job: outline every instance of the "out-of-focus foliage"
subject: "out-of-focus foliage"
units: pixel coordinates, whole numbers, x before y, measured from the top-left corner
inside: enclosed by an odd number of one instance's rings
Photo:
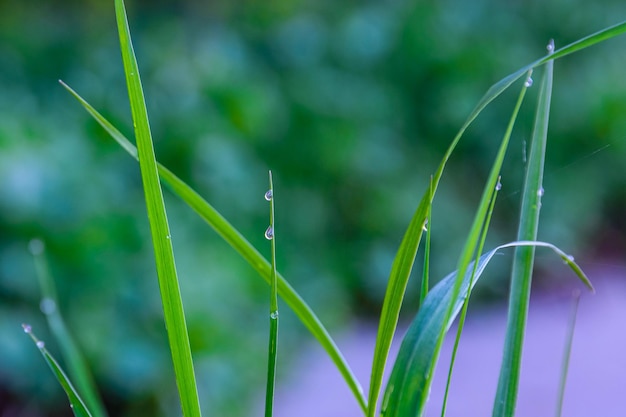
[[[127,3],[159,160],[204,195],[258,247],[270,253],[263,234],[267,224],[267,204],[263,199],[269,167],[275,174],[278,267],[331,328],[358,313],[377,316],[393,253],[440,157],[469,111],[492,83],[542,54],[550,37],[560,46],[625,18],[620,0],[574,5],[568,2],[428,1],[337,2],[329,1],[162,1]],[[123,153],[55,81],[62,78],[127,133],[132,133],[112,4],[102,1],[27,2],[0,0],[0,297],[0,411],[13,407],[17,415],[61,415],[66,406],[62,393],[21,330],[20,323],[29,321],[45,340],[45,323],[37,309],[39,292],[27,246],[29,239],[40,236],[47,244],[49,260],[58,283],[62,309],[78,341],[84,347],[113,415],[174,415],[177,407],[137,163]],[[607,257],[625,253],[623,209],[626,204],[626,80],[623,75],[625,39],[618,39],[556,62],[541,236],[573,253],[592,253]],[[263,387],[268,289],[242,260],[173,196],[166,196],[204,410],[213,415],[245,415],[249,412],[240,398]],[[512,107],[513,96],[505,95],[481,116],[462,141],[442,182],[433,213],[433,276],[440,277],[453,270],[460,245]],[[500,243],[514,238],[525,140],[530,137],[531,111],[527,109],[516,129],[506,165],[491,241]],[[283,310],[282,363],[304,330]],[[496,274],[490,285],[476,290],[486,296],[502,296],[506,290],[505,274]],[[418,295],[416,280],[408,301],[414,305]]]

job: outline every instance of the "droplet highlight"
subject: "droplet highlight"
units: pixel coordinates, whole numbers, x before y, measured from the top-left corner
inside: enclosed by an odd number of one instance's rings
[[[497,191],[500,191],[502,189],[502,185],[499,179],[495,187],[496,192]]]
[[[38,341],[37,340],[36,345],[39,349],[43,349],[45,347],[45,343],[42,341]]]
[[[32,327],[28,324],[22,324],[23,329],[25,333],[30,334],[32,331]]]
[[[273,197],[273,193],[271,189],[267,191],[264,196],[265,200],[270,201],[271,201]]]
[[[44,314],[49,315],[53,314],[56,310],[56,304],[54,300],[46,297],[41,300],[40,305],[40,309]]]
[[[544,188],[542,187],[540,187],[537,192],[537,194],[540,198],[541,197],[544,195]]]
[[[554,40],[555,39],[551,39],[548,44],[546,48],[549,53],[555,52],[554,51],[555,47]]]
[[[533,79],[530,77],[528,77],[525,82],[525,84],[524,82],[525,87],[531,87],[533,84]]]
[[[275,311],[270,313],[270,318],[276,320],[274,319],[278,319],[279,315],[278,311]]]
[[[272,226],[270,225],[266,230],[264,236],[265,234],[265,238],[269,240],[272,240],[274,236],[274,230]]]

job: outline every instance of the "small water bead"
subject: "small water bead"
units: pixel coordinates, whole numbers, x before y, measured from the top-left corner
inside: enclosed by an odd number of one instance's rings
[[[32,331],[32,327],[28,324],[22,324],[23,329],[25,333],[30,334]]]
[[[29,251],[34,255],[39,255],[43,253],[45,246],[42,240],[40,239],[33,239],[29,242],[28,247]]]
[[[422,230],[425,232],[429,231],[428,230],[428,226],[427,228],[428,223],[428,219],[425,219],[424,223],[422,227]]]
[[[496,192],[497,191],[500,191],[502,187],[502,185],[499,179],[495,187]]]
[[[564,258],[564,263],[566,264],[575,262],[574,261],[574,256],[570,255],[568,255],[567,255],[565,260]]]
[[[272,200],[273,194],[272,190],[271,189],[267,191],[264,196],[265,200],[270,201]]]
[[[272,226],[270,225],[266,230],[264,236],[265,234],[265,238],[269,240],[272,240],[274,236],[274,230]]]
[[[53,314],[56,310],[56,304],[54,300],[46,297],[41,300],[40,304],[40,308],[43,313],[47,315]]]
[[[43,349],[45,347],[45,343],[42,341],[38,341],[37,340],[36,345],[39,349]]]
[[[279,315],[278,311],[275,311],[270,313],[270,318],[273,319],[278,319]]]
[[[537,192],[537,194],[540,198],[541,197],[544,195],[544,188],[542,187],[540,187]]]
[[[551,53],[553,52],[555,48],[554,39],[551,39],[546,47],[548,52]]]
[[[527,87],[531,87],[533,84],[533,79],[530,77],[528,77],[525,82],[524,85]]]

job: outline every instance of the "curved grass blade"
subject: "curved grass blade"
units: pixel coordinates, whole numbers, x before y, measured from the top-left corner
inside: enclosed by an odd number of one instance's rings
[[[472,269],[467,269],[461,281],[460,290],[456,292],[458,271],[451,273],[431,290],[403,339],[384,397],[381,414],[385,417],[402,417],[421,416],[428,397],[433,374],[441,347],[437,339],[439,332],[447,332],[471,290],[481,276],[486,266],[499,250],[510,247],[531,246],[539,246],[551,249],[571,268],[584,284],[593,290],[589,280],[572,258],[557,247],[549,243],[533,241],[518,241],[501,245],[481,256],[477,264],[471,263]],[[452,315],[448,310],[448,305],[452,305]]]
[[[413,264],[422,235],[421,228],[427,218],[429,208],[448,160],[466,130],[487,105],[494,100],[513,83],[534,68],[541,65],[550,60],[560,58],[626,32],[626,21],[618,24],[583,38],[557,51],[553,54],[539,59],[532,63],[525,66],[492,85],[474,108],[458,132],[444,155],[436,172],[430,187],[423,196],[406,231],[393,263],[387,287],[380,319],[375,348],[370,381],[367,416],[374,417],[388,355],[397,324],[400,310]]]
[[[31,326],[27,324],[23,324],[22,326],[25,333],[29,335],[39,350],[48,365],[64,390],[70,402],[70,406],[73,412],[76,417],[92,417],[92,415],[76,390],[58,363],[47,350],[43,341],[39,340],[32,332]]]
[[[271,265],[241,233],[235,228],[212,206],[187,184],[161,164],[157,163],[158,172],[161,178],[168,187],[203,219],[207,224],[251,265],[267,283],[271,284]],[[300,320],[326,351],[340,372],[358,402],[361,409],[365,412],[366,405],[362,387],[327,330],[313,311],[293,288],[289,284],[281,274],[277,273],[278,294],[294,312]],[[137,149],[125,136],[78,94],[63,82],[59,81],[62,85],[110,135],[133,159],[138,159]]]
[[[519,381],[523,344],[530,296],[534,258],[534,247],[517,247],[515,252],[512,269],[508,316],[503,357],[496,396],[494,402],[493,417],[513,416],[515,411]],[[531,146],[526,173],[518,233],[518,240],[536,240],[543,189],[542,185],[551,97],[553,72],[553,61],[548,61],[545,65],[545,71],[540,88]],[[554,45],[552,41],[548,46],[549,53],[554,52]]]
[[[187,417],[199,417],[201,414],[189,340],[175,264],[171,237],[160,184],[144,96],[137,63],[132,44],[123,0],[115,0],[116,17],[133,121],[135,129],[140,167],[154,251],[166,326],[183,415]]]
[[[88,408],[92,411],[94,417],[106,417],[107,413],[86,362],[78,346],[69,332],[58,307],[58,300],[53,278],[51,277],[45,256],[45,245],[40,239],[33,239],[28,246],[30,251],[34,258],[36,270],[42,293],[40,307],[46,318],[51,331],[61,351],[63,357],[68,367],[70,375],[75,382],[77,389],[82,395]]]
[[[273,411],[273,405],[275,382],[277,351],[278,327],[279,321],[277,283],[276,258],[276,249],[274,211],[274,192],[273,187],[272,172],[269,170],[269,189],[265,195],[265,199],[269,201],[270,205],[270,223],[268,228],[265,233],[265,237],[271,242],[271,279],[270,312],[269,316],[270,320],[270,330],[268,354],[268,372],[266,390],[265,417],[272,417]]]
[[[485,223],[489,205],[495,191],[495,187],[508,146],[514,123],[522,103],[531,78],[529,73],[526,82],[521,90],[498,152],[490,173],[480,201],[479,206],[458,263],[457,278],[452,290],[452,294],[450,298],[450,304],[445,306],[448,316],[452,315],[455,307],[452,301],[456,299],[460,291],[468,268],[479,244],[481,232]],[[416,415],[421,415],[426,401],[426,390],[417,396],[405,397],[405,393],[397,392],[392,399],[391,410],[401,410],[400,414],[392,414],[404,417],[409,410],[413,410],[417,403],[421,408],[415,408]],[[436,345],[434,350],[438,352],[441,347],[446,328],[440,327],[434,341]],[[429,387],[431,383],[432,373],[427,373],[425,377],[424,386]],[[431,360],[436,361],[438,356],[434,355]],[[386,396],[388,399],[389,388],[388,384]],[[434,367],[434,363],[430,365]]]
[[[575,291],[574,296],[574,300],[566,337],[562,362],[558,396],[557,397],[557,406],[556,408],[555,417],[562,417],[562,413],[567,377],[568,373],[575,326],[580,298],[580,291]]]

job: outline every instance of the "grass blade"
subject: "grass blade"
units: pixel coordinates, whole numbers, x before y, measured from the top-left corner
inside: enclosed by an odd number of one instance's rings
[[[53,278],[52,278],[46,261],[44,243],[38,239],[33,239],[29,244],[29,249],[34,258],[36,270],[42,293],[42,297],[40,305],[42,311],[46,317],[50,329],[61,351],[63,357],[68,367],[70,375],[75,382],[77,389],[82,395],[88,408],[92,411],[94,417],[105,417],[107,414],[89,368],[74,339],[69,332],[58,307],[58,300]]]
[[[534,241],[517,241],[501,245],[482,255],[476,266],[473,261],[467,267],[459,286],[458,271],[449,274],[431,290],[403,339],[384,397],[381,414],[387,417],[408,417],[421,415],[428,397],[431,379],[438,357],[440,349],[437,338],[439,331],[447,332],[472,288],[480,278],[487,265],[500,249],[515,247],[545,247],[550,249],[560,257],[589,288],[593,289],[589,280],[572,258],[557,247],[549,243]],[[452,305],[451,314],[448,308]]]
[[[187,417],[197,417],[201,414],[191,352],[174,258],[171,237],[161,190],[143,91],[141,84],[137,63],[132,44],[123,0],[115,0],[115,6],[117,23],[133,121],[135,129],[140,167],[154,251],[166,326],[183,415]]]
[[[494,417],[513,416],[515,410],[519,381],[523,343],[527,317],[531,286],[534,257],[534,247],[518,247],[515,251],[512,270],[508,317],[503,358],[493,412]],[[548,61],[545,66],[545,72],[541,83],[534,128],[525,181],[518,233],[518,240],[536,240],[543,188],[542,184],[550,106],[553,72],[553,61]],[[555,49],[552,42],[547,46],[550,53]]]
[[[92,417],[92,415],[76,390],[58,363],[47,350],[43,341],[39,340],[32,332],[31,326],[27,324],[23,324],[22,326],[24,330],[31,338],[39,350],[48,365],[64,390],[70,402],[70,406],[73,412],[76,417]]]
[[[168,187],[203,219],[206,223],[250,264],[269,285],[271,281],[271,265],[220,213],[187,184],[161,164],[157,163],[158,172],[161,178]],[[294,312],[300,320],[326,351],[335,364],[360,405],[361,409],[365,411],[366,405],[362,388],[334,341],[317,316],[301,297],[289,284],[281,274],[277,273],[278,294]],[[62,85],[110,135],[132,158],[138,159],[137,148],[116,128],[70,87],[60,81]]]
[[[270,330],[268,354],[268,371],[266,391],[265,417],[272,417],[275,381],[277,350],[278,327],[279,321],[277,283],[276,256],[276,249],[274,211],[275,204],[274,199],[272,172],[270,170],[269,175],[269,189],[265,195],[265,199],[269,201],[270,205],[270,223],[268,228],[265,233],[265,237],[271,242],[271,279],[270,312],[269,316],[270,320]]]
[[[461,290],[466,272],[475,254],[488,210],[489,204],[492,199],[496,184],[516,118],[524,98],[530,79],[530,72],[527,79],[521,90],[499,150],[491,170],[472,225],[458,263],[456,283],[453,287],[453,292],[449,299],[450,304],[446,306],[449,316],[453,314],[455,306],[454,301]],[[395,383],[390,380],[386,392],[395,392],[391,399],[391,409],[395,411],[389,415],[397,416],[420,415],[423,411],[432,377],[432,370],[442,344],[446,328],[442,326],[438,329],[439,333],[434,333],[435,353],[431,358],[433,362],[427,369],[428,373],[420,375],[424,378],[423,385],[418,392],[413,391],[409,394],[397,391],[394,387]],[[445,317],[441,323],[448,322]],[[385,398],[390,399],[387,393]]]
[[[562,417],[562,413],[567,377],[568,373],[575,326],[576,324],[576,320],[580,298],[580,292],[576,291],[574,295],[574,301],[567,332],[562,363],[559,387],[559,391],[557,399],[557,405],[555,415],[555,417]]]

